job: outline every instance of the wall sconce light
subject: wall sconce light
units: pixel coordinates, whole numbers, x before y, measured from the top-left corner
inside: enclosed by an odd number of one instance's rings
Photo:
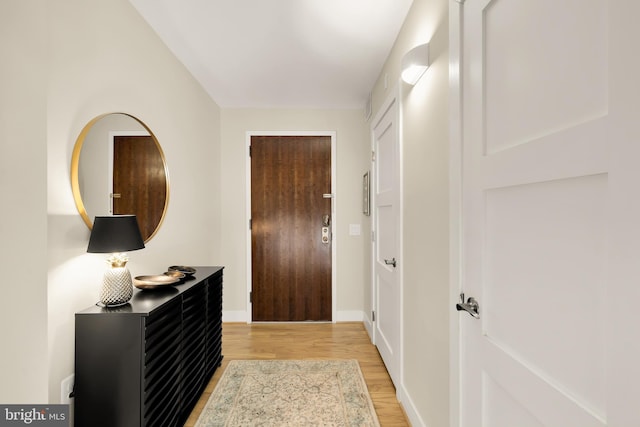
[[[402,59],[401,66],[401,76],[402,80],[414,86],[425,72],[429,66],[429,47],[427,43],[415,47],[407,52]]]
[[[137,220],[136,215],[115,215],[113,216],[96,216],[93,225],[87,250],[90,253],[112,253],[107,259],[109,266],[105,272],[100,297],[100,304],[107,307],[124,305],[132,298],[133,290],[131,275],[126,266],[128,258],[123,252],[141,249],[145,247]]]

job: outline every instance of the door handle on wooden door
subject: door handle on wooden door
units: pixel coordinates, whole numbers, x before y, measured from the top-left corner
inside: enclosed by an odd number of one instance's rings
[[[110,212],[108,213],[113,214],[114,212],[114,199],[119,198],[117,199],[121,198],[121,194],[119,193],[110,193]]]

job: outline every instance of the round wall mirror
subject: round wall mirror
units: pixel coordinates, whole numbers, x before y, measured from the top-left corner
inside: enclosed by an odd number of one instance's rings
[[[157,233],[166,213],[169,197],[169,181],[165,158],[157,139],[146,125],[135,117],[124,113],[111,113],[95,117],[83,128],[74,146],[71,164],[71,181],[73,194],[76,206],[85,223],[91,230],[94,216],[125,214],[136,214],[144,242],[148,241]]]

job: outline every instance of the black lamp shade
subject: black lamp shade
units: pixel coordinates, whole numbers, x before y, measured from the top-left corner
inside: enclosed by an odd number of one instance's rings
[[[145,247],[138,224],[137,219],[135,215],[115,215],[113,216],[96,216],[94,222],[89,241],[87,252],[92,253],[113,253],[131,251],[141,249]]]

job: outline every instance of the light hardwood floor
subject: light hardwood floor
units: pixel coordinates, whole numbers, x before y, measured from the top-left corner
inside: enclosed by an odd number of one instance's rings
[[[368,335],[361,322],[345,323],[254,323],[249,325],[242,323],[224,323],[223,328],[223,362],[214,375],[187,422],[186,427],[193,427],[221,375],[230,360],[265,359],[354,359],[358,360],[377,414],[382,427],[391,426],[410,426],[401,406],[395,396],[395,389],[376,348],[371,343]]]

